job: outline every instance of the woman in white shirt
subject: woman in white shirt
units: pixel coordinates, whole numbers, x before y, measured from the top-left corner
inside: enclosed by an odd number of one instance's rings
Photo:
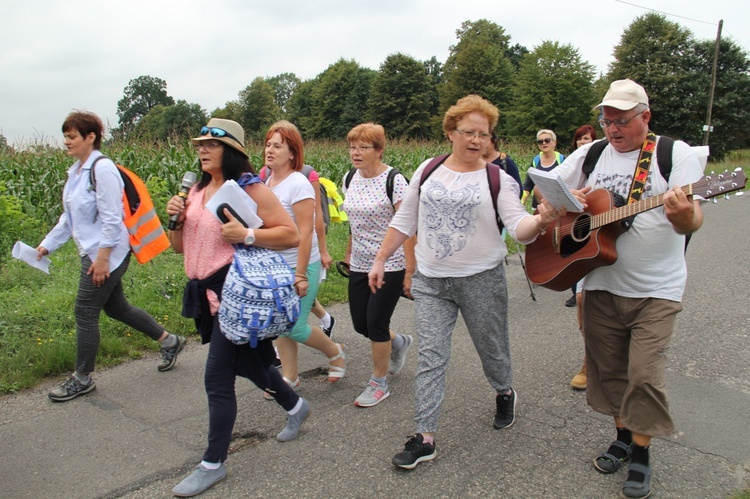
[[[385,145],[385,132],[383,126],[372,123],[356,125],[347,135],[350,158],[355,169],[344,186],[345,199],[344,208],[349,217],[350,233],[345,260],[349,265],[350,271],[348,286],[349,307],[355,331],[370,341],[373,364],[372,374],[363,391],[354,401],[357,407],[372,407],[389,397],[390,391],[386,375],[396,375],[403,367],[407,353],[413,341],[412,336],[395,333],[390,328],[391,317],[402,294],[410,292],[411,277],[415,269],[413,242],[410,238],[403,248],[399,248],[385,263],[385,286],[374,293],[369,288],[367,274],[394,215],[398,209],[408,185],[406,178],[397,172],[392,178],[392,193],[388,193],[388,180],[394,169],[382,162]]]
[[[129,265],[130,255],[129,236],[124,222],[123,193],[124,184],[115,164],[99,152],[104,127],[98,116],[89,112],[72,112],[61,125],[68,154],[77,160],[68,171],[68,179],[63,190],[63,212],[58,222],[37,248],[38,258],[53,252],[72,238],[77,245],[82,264],[75,306],[77,345],[76,371],[61,386],[49,392],[48,397],[55,402],[63,402],[95,390],[96,386],[90,375],[94,370],[100,340],[99,317],[102,310],[109,316],[126,324],[159,342],[161,346],[162,361],[158,367],[158,371],[168,371],[174,366],[177,355],[184,347],[187,339],[169,333],[146,312],[130,304],[125,297],[121,280]],[[96,190],[91,189],[90,171],[95,162]]]
[[[515,420],[516,391],[512,389],[512,373],[507,318],[507,290],[503,263],[507,250],[499,228],[489,186],[487,164],[481,156],[497,123],[499,113],[496,107],[479,96],[471,95],[461,99],[447,111],[443,121],[443,129],[452,146],[452,151],[423,183],[421,175],[430,161],[426,161],[417,169],[376,257],[369,275],[369,283],[373,292],[383,286],[385,261],[409,237],[417,233],[416,257],[417,270],[412,279],[411,290],[415,300],[415,320],[418,337],[418,364],[415,382],[415,418],[418,432],[392,460],[394,465],[407,469],[435,457],[435,434],[445,389],[445,380],[450,354],[451,333],[460,310],[481,361],[485,375],[496,393],[496,411],[493,428],[508,428]],[[516,181],[500,170],[500,189],[497,199],[497,213],[512,238],[521,243],[530,243],[550,223],[560,216],[545,202],[539,206],[539,215],[529,215],[519,201]]]
[[[266,182],[286,210],[292,217],[300,232],[300,246],[278,251],[295,271],[294,287],[301,299],[300,316],[294,328],[289,333],[281,335],[276,341],[285,381],[296,390],[300,387],[298,363],[298,343],[303,343],[321,352],[328,358],[329,366],[328,381],[332,383],[342,379],[346,372],[345,346],[333,342],[319,327],[310,325],[307,319],[317,296],[320,283],[321,259],[314,227],[315,195],[312,184],[300,171],[304,163],[304,148],[302,139],[297,127],[287,121],[279,121],[271,126],[266,135],[264,161],[271,173]]]

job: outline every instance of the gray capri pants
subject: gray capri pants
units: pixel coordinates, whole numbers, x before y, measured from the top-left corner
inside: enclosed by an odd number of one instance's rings
[[[482,364],[485,376],[494,390],[499,393],[505,392],[512,386],[512,371],[507,316],[507,286],[502,261],[497,267],[477,274],[465,277],[433,278],[426,277],[418,272],[413,276],[412,291],[415,301],[415,316],[419,345],[417,372],[415,382],[415,419],[419,433],[437,431],[441,406],[445,392],[445,378],[451,351],[451,337],[459,311],[460,311]]]

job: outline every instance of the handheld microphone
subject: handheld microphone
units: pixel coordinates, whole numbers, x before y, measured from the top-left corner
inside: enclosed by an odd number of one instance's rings
[[[197,178],[195,172],[186,172],[183,177],[181,185],[180,190],[177,195],[184,200],[186,200],[190,189],[194,184]],[[169,220],[168,226],[168,230],[175,230],[178,224],[178,220],[180,213],[171,216]]]

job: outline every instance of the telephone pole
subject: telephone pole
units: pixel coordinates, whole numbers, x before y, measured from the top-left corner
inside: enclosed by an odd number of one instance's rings
[[[717,34],[714,53],[712,69],[712,74],[706,118],[705,124],[703,129],[704,133],[703,138],[703,146],[708,145],[709,138],[709,134],[712,128],[711,125],[712,110],[717,73],[717,68],[723,20],[720,20],[718,26]]]

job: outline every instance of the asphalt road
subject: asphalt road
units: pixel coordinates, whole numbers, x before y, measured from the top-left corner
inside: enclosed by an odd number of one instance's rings
[[[296,441],[281,444],[273,438],[284,425],[284,413],[245,380],[238,380],[239,415],[235,427],[236,436],[227,466],[229,477],[201,497],[540,497],[585,498],[617,497],[626,471],[607,476],[594,472],[591,459],[614,437],[611,421],[587,408],[584,392],[572,391],[567,383],[580,366],[582,347],[573,309],[563,307],[568,295],[536,287],[533,301],[517,256],[508,259],[512,348],[518,403],[516,423],[509,429],[493,431],[494,398],[461,320],[456,328],[446,396],[437,439],[438,458],[409,472],[392,467],[390,460],[414,431],[412,384],[416,362],[416,347],[411,350],[404,370],[391,381],[391,397],[376,407],[361,410],[352,404],[370,375],[369,344],[352,331],[346,304],[329,308],[337,320],[333,337],[349,345],[349,374],[333,387],[324,382],[319,371],[323,357],[301,347],[302,395],[312,402],[313,412]],[[0,491],[3,498],[125,497],[130,498],[170,497],[172,487],[188,474],[199,461],[206,442],[207,410],[202,378],[207,348],[192,340],[172,372],[158,373],[156,355],[95,373],[98,391],[62,405],[49,402],[45,393],[61,380],[51,380],[32,390],[0,398]],[[668,379],[671,407],[679,430],[674,435],[653,441],[654,498],[721,498],[750,486],[750,309],[748,280],[750,272],[750,203],[747,196],[705,206],[706,224],[692,240],[688,253],[689,283],[669,353]],[[397,331],[413,335],[412,303],[402,299],[392,324]]]

